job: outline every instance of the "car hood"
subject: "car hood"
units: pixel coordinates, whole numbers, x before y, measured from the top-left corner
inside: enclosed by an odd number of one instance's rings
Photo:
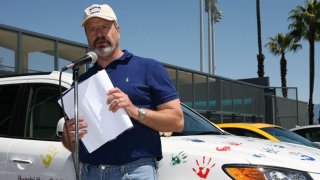
[[[198,136],[186,136],[162,137],[163,152],[165,161],[172,164],[174,157],[178,156],[183,157],[182,154],[186,157],[191,158],[190,160],[194,162],[198,159],[203,161],[204,158],[211,158],[217,165],[222,166],[226,164],[250,164],[259,165],[274,166],[295,169],[309,172],[320,173],[320,150],[299,145],[281,142],[274,142],[272,141],[246,137],[242,137],[231,135],[200,135]]]

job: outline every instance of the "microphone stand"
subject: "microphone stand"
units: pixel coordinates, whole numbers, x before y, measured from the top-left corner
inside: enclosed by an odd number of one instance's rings
[[[80,171],[79,152],[79,128],[78,109],[78,91],[79,71],[79,66],[88,63],[94,63],[96,62],[98,58],[95,52],[88,52],[86,56],[62,68],[62,71],[64,71],[71,68],[73,69],[73,73],[74,91],[74,107],[75,127],[75,144],[74,151],[72,155],[74,160],[75,171],[76,175],[76,179],[79,180],[80,178]]]
[[[79,180],[80,180],[80,171],[79,154],[79,128],[78,111],[78,90],[79,72],[79,68],[78,66],[74,66],[73,68],[73,72],[74,90],[74,107],[75,125],[75,145],[74,154],[76,175],[76,179]]]

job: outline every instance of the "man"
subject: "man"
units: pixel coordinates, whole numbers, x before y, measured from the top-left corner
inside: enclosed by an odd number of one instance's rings
[[[108,74],[115,88],[106,93],[107,97],[107,103],[110,108],[105,110],[114,112],[122,107],[130,117],[134,127],[126,131],[113,140],[108,142],[90,154],[81,141],[79,147],[79,159],[81,163],[81,175],[82,179],[157,179],[157,161],[162,159],[161,143],[159,135],[159,131],[166,132],[172,131],[177,132],[182,131],[184,123],[183,114],[180,104],[180,100],[168,74],[162,64],[152,59],[148,59],[136,56],[126,50],[121,50],[119,45],[120,35],[120,28],[115,14],[110,6],[95,4],[85,9],[84,14],[84,20],[82,25],[85,30],[88,42],[89,48],[98,55],[98,62],[79,78],[82,82],[96,73],[100,70],[105,70]],[[65,147],[72,151],[74,150],[74,119],[66,121],[68,128],[71,142],[68,141],[66,129],[64,127],[64,136],[62,140]],[[79,134],[80,138],[86,135],[87,124],[85,122],[85,117],[79,116]]]

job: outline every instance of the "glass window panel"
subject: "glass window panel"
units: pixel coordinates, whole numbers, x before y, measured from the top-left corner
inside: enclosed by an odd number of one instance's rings
[[[202,75],[195,74],[194,76],[195,90],[195,100],[194,107],[197,109],[207,109],[208,105],[207,106],[208,92],[207,77]]]
[[[253,112],[251,113],[255,114],[262,115],[264,114],[264,93],[263,89],[255,87],[252,87],[253,89],[254,94],[253,92],[254,101]]]
[[[177,84],[176,73],[177,73],[176,69],[171,68],[169,67],[165,67],[173,83],[176,88],[177,88]]]
[[[246,86],[244,87],[243,96],[243,113],[248,114],[252,114],[253,112],[253,91],[252,87],[248,86]]]
[[[0,87],[0,100],[1,98],[0,105],[0,135],[7,135],[9,128],[11,120],[12,122],[15,107],[16,105],[16,100],[18,96],[19,85],[4,85]]]
[[[209,102],[208,104],[209,110],[216,111],[221,111],[221,100],[220,102],[221,92],[220,90],[221,86],[221,79],[210,77],[208,78],[209,92]]]
[[[179,90],[180,98],[181,102],[182,102],[191,107],[193,107],[193,94],[192,77],[192,73],[183,71],[179,71]]]
[[[233,104],[234,112],[239,113],[243,112],[242,111],[243,99],[242,100],[243,95],[242,95],[243,93],[242,84],[239,84],[234,82],[233,85]]]
[[[9,31],[2,29],[0,29],[0,74],[6,74],[15,72],[15,62],[16,58],[15,56],[17,48],[17,33],[15,32]]]
[[[24,72],[37,72],[42,71],[46,72],[53,71],[54,69],[54,57],[50,55],[40,52],[32,52],[34,53],[29,53],[28,59],[29,62],[28,69],[24,68],[23,69]]]
[[[52,40],[47,39],[33,36],[29,35],[22,35],[22,46],[23,51],[21,56],[22,58],[22,64],[23,72],[29,72],[46,71],[50,71],[54,70],[54,41]]]
[[[276,92],[276,95],[279,97],[291,99],[294,99],[295,101],[296,97],[296,93],[297,95],[296,88],[292,88],[290,87],[282,89],[281,87],[277,87],[279,88],[275,88]],[[284,96],[286,93],[287,97]]]
[[[233,110],[232,105],[233,107],[233,101],[232,103],[233,99],[233,91],[232,82],[228,81],[222,81],[221,86],[222,84],[222,111],[227,112],[232,112]]]
[[[288,98],[290,99],[297,100],[297,88],[288,88]]]
[[[54,85],[40,84],[33,84],[33,96],[29,106],[30,111],[28,115],[27,126],[27,137],[43,139],[53,140],[57,140],[61,139],[56,135],[56,126],[60,118],[63,117],[63,113],[62,109],[56,100],[59,96],[59,87]]]
[[[82,47],[65,43],[59,42],[58,45],[58,69],[60,70],[65,66],[69,64],[73,61],[77,60],[86,55],[87,49],[86,47]],[[81,66],[79,71],[82,72],[84,72],[86,68],[85,66]],[[66,71],[72,73],[72,69]]]

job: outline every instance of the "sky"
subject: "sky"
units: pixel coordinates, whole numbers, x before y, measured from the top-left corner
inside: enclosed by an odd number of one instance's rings
[[[81,26],[84,9],[94,3],[107,3],[115,10],[120,26],[120,45],[122,49],[126,49],[137,55],[155,59],[161,62],[193,70],[200,71],[200,15],[199,0],[98,0],[94,1],[76,0],[27,0],[2,0],[0,8],[0,24],[11,26],[72,41],[86,44],[87,42],[85,34]],[[223,13],[223,19],[214,25],[215,75],[233,79],[257,78],[257,58],[258,50],[256,16],[256,0],[218,0],[218,7]],[[278,33],[288,33],[290,10],[294,9],[299,5],[304,5],[305,0],[260,0],[263,54],[265,55],[265,76],[270,78],[270,87],[281,87],[280,74],[280,57],[272,55],[264,45],[268,42],[270,37],[274,37]],[[295,53],[291,52],[286,54],[287,64],[287,87],[298,87],[298,100],[308,102],[309,96],[309,44],[303,40],[302,44],[303,48]],[[319,45],[316,43],[315,62],[315,84],[313,100],[315,104],[320,104],[320,52]],[[204,72],[208,73],[207,13],[203,13],[205,38],[204,45]]]

